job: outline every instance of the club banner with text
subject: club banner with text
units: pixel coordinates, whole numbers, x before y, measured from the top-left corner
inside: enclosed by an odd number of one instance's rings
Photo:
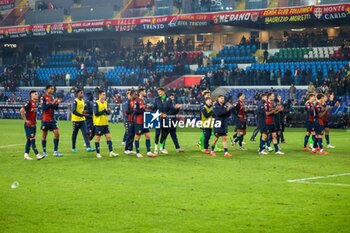
[[[0,11],[4,10],[8,10],[14,8],[15,6],[15,0],[0,0]]]
[[[41,24],[10,27],[6,27],[0,28],[0,39],[37,36],[73,34],[85,33],[114,32],[149,31],[160,31],[175,28],[179,29],[183,28],[191,30],[193,28],[225,25],[240,26],[242,27],[257,24],[263,25],[274,24],[304,22],[312,23],[325,22],[337,22],[341,21],[350,24],[350,4],[336,4],[334,5],[325,5],[282,8],[275,8],[259,10],[236,11],[199,14],[192,14],[135,18],[112,19],[50,24]],[[0,1],[0,3],[10,1]]]

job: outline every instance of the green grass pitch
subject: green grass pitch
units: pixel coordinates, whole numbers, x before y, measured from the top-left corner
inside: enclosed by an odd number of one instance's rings
[[[41,161],[23,161],[23,154],[25,139],[22,120],[0,120],[0,232],[75,232],[212,232],[350,232],[350,176],[345,176],[313,180],[308,183],[286,182],[289,180],[350,172],[349,133],[344,130],[332,130],[331,141],[338,148],[330,150],[330,155],[314,155],[302,151],[304,129],[286,129],[286,144],[281,145],[285,155],[277,156],[273,154],[260,158],[256,151],[258,144],[249,142],[250,130],[246,139],[248,151],[240,152],[230,146],[230,151],[236,156],[227,158],[221,153],[215,158],[200,153],[196,147],[199,131],[179,132],[179,141],[187,153],[175,154],[172,142],[168,138],[167,145],[170,154],[153,159],[148,158],[138,159],[134,156],[122,155],[121,141],[124,130],[122,124],[110,125],[115,151],[121,154],[119,158],[108,158],[106,140],[101,141],[103,159],[97,159],[94,153],[84,152],[82,135],[78,136],[78,154],[71,153],[71,131],[72,127],[70,122],[59,122],[61,130],[60,151],[65,154],[63,158],[52,157],[52,133],[48,139],[48,147],[49,157]],[[37,146],[41,152],[40,129],[37,133]],[[9,186],[15,181],[19,182],[19,187],[14,189]],[[145,154],[144,141],[141,141],[141,150]],[[346,184],[342,186],[331,185],[334,183]]]

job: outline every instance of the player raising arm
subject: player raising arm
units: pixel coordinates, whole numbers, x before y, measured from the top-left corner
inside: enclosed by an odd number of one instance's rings
[[[150,157],[156,157],[156,154],[152,153],[151,150],[150,134],[150,130],[145,128],[144,127],[143,123],[144,119],[145,106],[146,106],[144,99],[146,95],[146,93],[145,89],[141,88],[140,88],[138,92],[138,98],[136,98],[134,106],[134,118],[135,138],[135,144],[137,155],[138,158],[142,158],[143,156],[140,152],[140,148],[139,141],[141,137],[142,134],[144,134],[146,139],[145,143],[146,143],[147,152],[147,156]]]
[[[269,133],[272,137],[272,141],[274,145],[275,153],[280,155],[284,154],[284,153],[280,151],[278,146],[277,139],[276,129],[274,123],[274,115],[279,112],[282,111],[282,108],[278,106],[274,108],[272,104],[272,102],[275,98],[275,97],[274,93],[268,93],[267,97],[267,101],[264,103],[265,119],[265,123],[263,131],[262,129],[262,134],[260,142],[259,154],[262,155],[268,154],[267,153],[264,149]]]
[[[54,117],[54,111],[59,109],[58,108],[60,103],[61,103],[62,99],[58,99],[53,97],[54,90],[54,86],[49,84],[46,88],[45,94],[41,97],[42,117],[42,123],[41,127],[42,133],[42,140],[43,156],[45,157],[47,156],[46,147],[46,140],[48,133],[48,131],[53,131],[54,135],[54,151],[53,155],[57,157],[62,157],[63,155],[62,154],[58,152],[59,140],[59,129],[56,121]]]
[[[312,135],[313,140],[314,144],[318,145],[317,144],[317,141],[315,135],[315,108],[314,104],[315,98],[315,94],[311,93],[310,95],[309,93],[309,99],[305,105],[306,113],[307,111],[306,128],[306,134],[304,138],[304,151],[308,151],[309,150],[307,146],[310,136]]]
[[[328,154],[328,152],[324,151],[323,148],[323,142],[324,124],[324,117],[328,110],[329,110],[328,106],[327,108],[324,108],[324,105],[325,99],[323,94],[317,94],[317,101],[315,107],[315,126],[316,138],[319,149],[318,155],[319,154]],[[317,149],[316,143],[314,143],[312,151],[312,153],[317,153]]]
[[[325,94],[325,101],[324,106],[326,109],[327,110],[325,116],[324,114],[324,119],[325,137],[328,149],[333,149],[336,147],[330,144],[330,135],[329,118],[331,109],[335,106],[334,95],[334,93],[332,92],[329,93],[329,99]]]

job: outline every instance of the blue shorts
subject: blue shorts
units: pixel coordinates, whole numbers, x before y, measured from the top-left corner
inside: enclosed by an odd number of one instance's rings
[[[242,122],[238,120],[236,122],[236,128],[239,129],[246,129],[246,122],[244,122],[246,121]]]
[[[58,129],[58,125],[56,121],[52,121],[54,122],[42,122],[41,126],[41,130],[46,131],[52,131]]]
[[[26,136],[28,139],[33,138],[35,138],[36,132],[36,126],[32,127],[28,127],[25,123],[24,127],[26,135]]]
[[[275,127],[276,131],[281,131],[282,129],[282,128],[281,124],[275,124]]]
[[[276,131],[275,125],[271,124],[266,124],[264,128],[263,133],[267,134],[271,133],[275,133]]]
[[[227,133],[215,133],[213,134],[217,137],[227,136]]]
[[[325,129],[324,125],[319,125],[317,122],[315,125],[315,131],[317,135],[323,135],[324,131],[324,127]]]
[[[149,129],[145,129],[143,126],[143,124],[134,124],[134,126],[135,134],[140,135],[147,133],[151,132],[150,131]]]
[[[228,132],[228,129],[225,125],[220,128],[218,128],[214,127],[214,135],[222,136],[226,136]]]
[[[99,136],[100,136],[110,133],[109,127],[108,125],[106,126],[95,126],[95,134]]]
[[[306,131],[311,132],[311,131],[315,131],[315,123],[311,121],[306,121]]]

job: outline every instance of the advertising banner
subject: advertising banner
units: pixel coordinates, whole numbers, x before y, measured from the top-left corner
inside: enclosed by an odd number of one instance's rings
[[[0,39],[9,38],[15,38],[31,36],[61,35],[66,34],[97,33],[106,31],[115,32],[152,31],[160,31],[175,28],[179,29],[184,28],[190,30],[196,27],[205,27],[225,25],[238,26],[252,25],[257,23],[263,26],[270,24],[284,24],[300,22],[315,23],[325,21],[329,22],[339,20],[350,23],[350,4],[339,4],[335,5],[325,5],[266,9],[260,10],[233,11],[223,12],[161,16],[138,18],[128,18],[84,21],[67,23],[45,24],[30,25],[0,28]],[[11,1],[0,1],[2,3]]]
[[[15,7],[15,0],[0,0],[0,11],[5,10],[11,9]]]

